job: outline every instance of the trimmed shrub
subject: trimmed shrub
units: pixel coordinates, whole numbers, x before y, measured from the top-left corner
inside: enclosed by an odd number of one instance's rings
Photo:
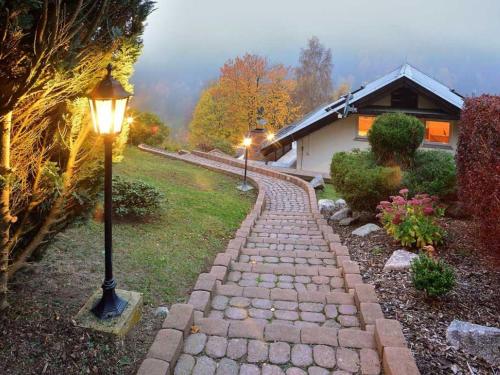
[[[399,165],[406,166],[410,165],[417,149],[422,143],[425,129],[423,123],[415,117],[400,113],[387,113],[377,117],[373,125],[368,133],[368,139],[377,162],[384,165]]]
[[[356,151],[351,153],[341,152],[334,154],[331,165],[331,173],[332,183],[336,191],[345,199],[352,209],[363,211],[374,211],[378,203],[396,192],[400,184],[401,176],[401,172],[399,167],[386,167],[377,165],[372,154],[367,151]]]
[[[456,168],[454,159],[452,154],[444,151],[428,151],[420,150],[416,152],[412,167],[404,173],[403,182],[403,186],[407,187],[411,195],[426,193],[444,198],[453,196],[456,190]]]
[[[383,201],[376,207],[380,212],[377,216],[381,221],[388,234],[398,241],[404,246],[416,246],[421,248],[427,245],[436,245],[442,243],[445,233],[437,222],[437,218],[442,217],[444,213],[444,209],[437,204],[437,197],[430,197],[426,194],[418,195],[412,198],[408,198],[408,189],[402,189],[397,196],[392,196],[389,201]]]
[[[458,146],[456,158],[457,162],[459,197],[479,225],[481,241],[493,250],[500,253],[500,197],[500,96],[483,95],[479,97],[466,99],[462,112],[459,130]]]
[[[443,261],[434,259],[425,254],[421,254],[412,261],[410,269],[413,284],[416,289],[425,291],[426,295],[429,297],[437,297],[445,294],[451,290],[455,284],[455,275],[453,269]]]
[[[155,214],[159,210],[164,197],[162,193],[155,187],[141,181],[128,181],[116,176],[113,179],[113,211],[114,215],[120,218],[135,219],[141,219]]]

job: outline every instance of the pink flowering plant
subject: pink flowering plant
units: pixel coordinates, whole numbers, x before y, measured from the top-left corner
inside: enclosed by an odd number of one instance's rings
[[[379,214],[377,215],[389,235],[390,235],[404,246],[415,246],[419,248],[429,245],[437,245],[443,242],[445,232],[436,220],[444,215],[444,208],[438,204],[438,198],[427,194],[420,194],[416,195],[412,198],[408,198],[408,189],[401,189],[398,196],[391,196],[389,201],[382,201],[377,207]]]

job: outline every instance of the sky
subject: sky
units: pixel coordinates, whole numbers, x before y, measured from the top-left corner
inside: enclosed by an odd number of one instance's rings
[[[135,86],[135,106],[143,110],[154,111],[173,128],[181,128],[186,126],[202,89],[209,81],[218,77],[219,69],[225,61],[248,52],[266,56],[271,63],[281,63],[292,67],[297,65],[300,51],[312,35],[317,36],[325,47],[331,48],[333,57],[333,80],[335,86],[346,79],[354,89],[379,77],[407,62],[464,95],[478,95],[484,93],[500,93],[500,0],[227,0],[157,0],[156,9],[148,18],[143,39],[144,47],[132,79]]]

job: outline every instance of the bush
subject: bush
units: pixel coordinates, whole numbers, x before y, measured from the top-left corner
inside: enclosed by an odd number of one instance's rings
[[[345,199],[352,209],[366,211],[373,211],[379,202],[397,191],[401,178],[401,173],[399,167],[386,167],[376,165],[372,153],[365,151],[356,151],[351,153],[341,152],[334,154],[331,165],[331,173],[332,183],[336,191]]]
[[[419,150],[415,155],[413,166],[409,170],[404,173],[403,182],[403,186],[407,187],[412,195],[423,193],[439,196],[441,198],[450,197],[455,194],[456,186],[456,171],[455,162],[452,154],[444,151],[425,151]]]
[[[130,126],[128,140],[130,144],[137,145],[144,143],[153,146],[161,145],[163,143],[169,138],[170,130],[165,124],[156,114],[148,112],[141,112],[133,111],[133,121]]]
[[[462,112],[459,130],[458,145],[456,158],[457,162],[457,168],[459,197],[479,225],[481,241],[493,250],[500,253],[500,219],[500,160],[500,96],[483,95],[479,97],[466,99]]]
[[[396,164],[404,166],[410,165],[417,149],[421,145],[424,135],[424,126],[422,122],[415,117],[399,113],[387,113],[377,117],[373,125],[368,133],[368,139],[377,162],[386,165],[392,165]]]
[[[119,177],[114,176],[113,179],[113,211],[114,215],[120,218],[127,218],[132,219],[143,218],[155,214],[159,209],[164,198],[163,194],[158,189],[151,185],[140,181],[127,181]]]
[[[455,277],[453,269],[441,260],[435,260],[427,255],[425,254],[421,254],[413,260],[410,269],[412,277],[412,282],[416,289],[425,291],[428,297],[437,297],[445,294],[453,288],[455,284]]]
[[[376,207],[380,212],[377,216],[380,220],[389,235],[390,235],[404,246],[416,246],[421,248],[427,245],[436,245],[442,243],[445,233],[443,229],[437,224],[437,218],[443,216],[444,212],[444,208],[437,206],[437,197],[429,197],[427,194],[417,195],[413,199],[408,199],[408,189],[402,189],[399,195],[391,197],[391,201],[383,201]]]

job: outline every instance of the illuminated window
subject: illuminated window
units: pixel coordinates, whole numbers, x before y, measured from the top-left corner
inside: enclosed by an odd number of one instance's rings
[[[369,129],[371,128],[376,117],[372,116],[359,116],[358,123],[358,136],[361,137],[367,137]]]
[[[449,144],[450,140],[450,129],[451,127],[449,122],[439,121],[426,121],[425,141],[429,142]]]

